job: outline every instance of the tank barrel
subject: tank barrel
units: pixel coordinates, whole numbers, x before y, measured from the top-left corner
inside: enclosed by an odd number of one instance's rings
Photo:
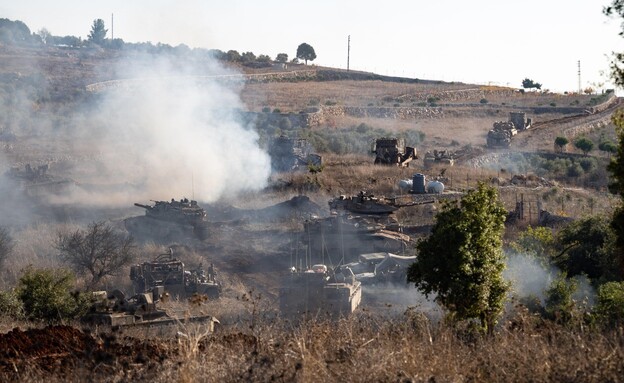
[[[148,210],[153,208],[151,206],[145,205],[138,203],[134,203],[135,206],[143,208]]]

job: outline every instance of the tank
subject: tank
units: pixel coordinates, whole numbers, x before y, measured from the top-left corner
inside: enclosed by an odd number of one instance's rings
[[[152,290],[154,291],[137,294],[129,298],[120,290],[114,290],[110,292],[100,291],[93,293],[93,303],[87,314],[81,318],[84,323],[100,326],[121,327],[134,327],[139,326],[143,327],[164,326],[173,325],[186,322],[200,322],[208,324],[208,331],[213,332],[215,325],[219,323],[217,319],[209,315],[192,315],[182,312],[172,315],[158,307],[161,295],[158,289]]]
[[[4,174],[9,178],[23,190],[24,194],[30,197],[40,197],[45,195],[54,194],[59,195],[71,192],[76,185],[74,181],[70,179],[66,179],[58,177],[49,173],[49,164],[34,166],[30,164],[26,164],[23,169],[19,167],[12,167]]]
[[[178,201],[174,199],[170,201],[155,201],[153,206],[137,203],[133,205],[145,209],[145,215],[141,217],[133,217],[129,218],[124,221],[127,230],[135,237],[139,239],[150,239],[162,243],[166,243],[194,236],[202,240],[208,238],[208,230],[207,215],[204,209],[200,207],[196,201],[183,198]]]
[[[417,194],[425,194],[426,192],[426,184],[425,175],[420,173],[413,174],[413,178],[412,193]]]
[[[395,206],[388,202],[364,191],[360,191],[357,195],[348,197],[343,195],[337,198],[331,199],[329,203],[330,210],[334,211],[345,210],[353,213],[360,214],[385,215],[390,214],[397,210],[399,207]]]
[[[456,158],[456,156],[454,152],[446,150],[434,150],[433,152],[427,151],[424,157],[423,163],[426,168],[430,168],[430,167],[438,164],[448,166],[453,166]]]
[[[436,194],[442,194],[444,190],[444,185],[442,182],[438,181],[432,181],[428,182],[426,187],[427,193]]]

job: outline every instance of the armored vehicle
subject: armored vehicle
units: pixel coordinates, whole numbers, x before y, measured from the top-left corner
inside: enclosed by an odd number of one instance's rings
[[[35,197],[47,194],[60,194],[66,192],[76,185],[73,180],[60,178],[49,173],[49,165],[45,164],[34,167],[27,163],[22,170],[20,167],[13,167],[5,174],[16,183],[18,184],[25,194],[31,197]]]
[[[456,156],[454,152],[446,150],[434,150],[433,152],[427,151],[423,160],[425,168],[429,168],[434,165],[438,164],[442,165],[453,166],[456,158]]]
[[[314,262],[323,263],[327,260],[333,261],[332,263],[339,264],[338,260],[345,262],[354,262],[361,253],[388,251],[395,253],[404,253],[411,244],[410,236],[388,228],[394,225],[396,221],[386,215],[375,216],[371,215],[369,220],[363,216],[335,215],[326,218],[314,218],[304,222],[304,230],[301,234],[301,243],[307,247],[308,257]],[[380,219],[388,220],[388,224],[374,222]]]
[[[95,325],[101,325],[115,327],[121,327],[140,326],[145,327],[171,325],[181,322],[202,322],[207,323],[210,327],[210,331],[214,331],[214,325],[220,322],[215,318],[207,315],[191,316],[182,314],[178,316],[171,316],[165,311],[157,307],[162,291],[156,287],[153,291],[139,294],[126,298],[125,294],[119,290],[115,290],[109,293],[105,291],[93,292],[93,303],[88,313],[82,318],[83,322]]]
[[[332,211],[344,210],[359,214],[364,214],[383,215],[390,214],[397,210],[399,207],[392,204],[365,192],[366,191],[360,191],[359,195],[349,197],[342,195],[329,201],[329,206]]]
[[[487,146],[491,148],[508,148],[511,144],[511,138],[517,134],[517,130],[512,122],[498,121],[493,124],[493,128],[488,132],[487,139]]]
[[[308,313],[314,315],[327,315],[334,318],[350,314],[355,311],[361,302],[362,292],[361,283],[355,279],[354,274],[348,269],[329,270],[325,264],[317,264],[303,271],[292,268],[290,273],[286,276],[282,282],[279,295],[280,301],[280,309],[283,315],[292,316]]]
[[[152,261],[142,263],[138,265],[131,266],[130,275],[135,292],[142,293],[161,287],[169,296],[176,297],[181,299],[190,297],[196,294],[204,295],[214,299],[219,298],[221,290],[221,285],[217,279],[216,272],[212,263],[206,273],[201,266],[194,270],[187,270],[183,262],[173,257],[173,253],[171,249],[169,253],[163,254]]]
[[[153,206],[136,203],[134,205],[145,209],[145,216],[128,218],[124,222],[127,230],[138,239],[147,238],[164,242],[168,242],[179,239],[188,235],[192,234],[202,240],[208,238],[208,224],[206,218],[207,216],[205,210],[198,205],[197,201],[183,198],[179,201],[173,199],[170,201],[155,201]]]
[[[282,135],[275,138],[271,141],[269,149],[272,167],[275,171],[282,172],[304,169],[308,169],[309,166],[321,166],[322,162],[322,156],[313,153],[312,145],[305,139],[297,138],[289,138]]]
[[[530,118],[526,118],[526,113],[522,112],[510,112],[509,122],[513,123],[514,127],[519,131],[522,131],[530,128],[532,124],[532,119]]]
[[[417,155],[416,148],[405,146],[405,140],[402,138],[380,138],[375,140],[371,151],[376,155],[374,162],[375,164],[394,165],[404,167],[408,167],[411,161],[418,158]]]

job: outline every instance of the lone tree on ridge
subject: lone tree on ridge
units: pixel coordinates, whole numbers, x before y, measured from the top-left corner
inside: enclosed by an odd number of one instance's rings
[[[296,54],[296,57],[304,60],[306,65],[307,65],[308,60],[312,61],[317,57],[315,53],[314,48],[310,45],[306,43],[303,43],[298,46]]]
[[[105,22],[101,19],[97,19],[93,21],[90,33],[88,36],[88,41],[98,44],[102,44],[106,36],[108,30],[105,27]]]

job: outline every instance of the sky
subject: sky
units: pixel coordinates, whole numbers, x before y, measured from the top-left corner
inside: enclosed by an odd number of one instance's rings
[[[620,37],[621,19],[606,17],[601,10],[612,0],[459,0],[425,1],[419,0],[377,1],[369,0],[263,1],[241,0],[111,0],[98,2],[79,0],[5,0],[0,2],[0,18],[23,21],[35,33],[44,27],[54,35],[72,35],[86,38],[95,19],[103,18],[110,34],[127,42],[147,42],[215,49],[266,54],[273,58],[279,53],[287,53],[292,60],[299,44],[306,42],[314,48],[317,56],[314,65],[347,68],[348,37],[350,36],[349,68],[393,76],[518,87],[526,77],[555,92],[579,91],[579,61],[581,89],[591,87],[597,90],[614,87],[609,83],[609,58],[612,53],[624,51],[624,38]]]

